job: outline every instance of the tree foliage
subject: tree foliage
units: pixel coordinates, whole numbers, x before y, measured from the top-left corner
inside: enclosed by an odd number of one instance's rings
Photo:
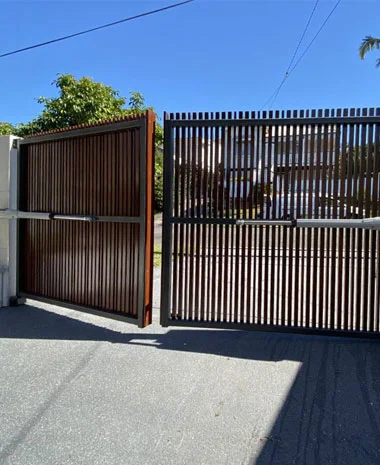
[[[42,132],[84,124],[119,118],[152,109],[154,108],[146,106],[144,96],[139,92],[130,92],[128,103],[126,98],[120,95],[119,91],[102,83],[93,81],[89,76],[76,79],[72,74],[62,74],[52,83],[58,90],[58,97],[40,97],[36,100],[44,107],[38,117],[27,123],[13,126],[8,123],[0,123],[0,134],[14,134],[22,137]],[[162,198],[163,182],[162,178],[163,164],[163,155],[158,152],[155,164],[155,183],[157,194],[156,209],[162,210]],[[156,121],[156,132],[155,137],[156,147],[161,147],[163,142],[163,127]]]
[[[376,49],[379,50],[380,48],[380,38],[376,38],[372,36],[366,36],[362,41],[362,42],[359,48],[359,55],[361,59],[364,59],[368,52]],[[376,67],[380,67],[380,57],[376,62]]]
[[[338,174],[339,178],[348,178],[354,176],[358,176],[360,172],[366,176],[367,174],[372,175],[375,168],[375,160],[380,156],[378,149],[376,153],[374,144],[365,144],[365,146],[354,146],[350,149],[346,148],[346,154],[339,153],[338,158]]]
[[[160,147],[156,147],[155,158],[155,170],[154,183],[155,205],[155,211],[163,211],[163,151]]]
[[[88,77],[84,77],[77,79],[72,75],[68,74],[60,75],[53,83],[58,90],[58,97],[41,97],[36,100],[45,107],[37,118],[26,124],[20,126],[19,131],[20,135],[25,135],[89,123],[116,118],[147,109],[142,95],[137,92],[130,92],[129,108],[125,108],[126,98],[122,97],[119,92],[111,87],[95,81]]]
[[[0,136],[5,135],[14,135],[17,131],[16,127],[13,125],[9,123],[5,122],[0,122]]]

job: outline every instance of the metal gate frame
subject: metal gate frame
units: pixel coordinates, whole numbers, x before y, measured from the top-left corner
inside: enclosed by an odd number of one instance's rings
[[[91,125],[85,125],[35,136],[19,140],[18,167],[18,211],[9,210],[2,213],[2,217],[22,219],[38,219],[42,221],[70,221],[101,222],[114,222],[139,224],[139,249],[138,304],[137,319],[117,312],[84,306],[69,302],[27,293],[20,291],[20,270],[23,266],[23,259],[20,245],[20,224],[18,228],[17,247],[17,297],[26,298],[61,306],[100,316],[121,320],[136,324],[141,328],[152,323],[153,269],[153,201],[154,133],[155,113],[148,110],[144,115],[140,115],[124,118],[116,122],[107,122]],[[140,128],[139,153],[140,167],[139,171],[140,195],[140,215],[136,217],[77,215],[63,215],[47,212],[28,212],[20,209],[23,205],[25,197],[23,187],[25,172],[24,156],[26,147],[30,144],[112,132],[132,128]]]
[[[254,221],[236,219],[175,217],[173,213],[173,202],[174,152],[173,141],[175,128],[208,127],[238,127],[246,124],[252,126],[304,124],[380,124],[380,111],[371,109],[367,116],[367,110],[363,110],[363,114],[355,114],[355,111],[343,110],[343,118],[339,109],[338,115],[322,116],[322,111],[318,111],[318,118],[314,109],[310,118],[308,110],[306,117],[301,111],[301,117],[291,117],[289,112],[282,112],[281,118],[278,117],[279,111],[274,119],[272,112],[260,114],[249,118],[247,111],[244,118],[241,111],[238,116],[231,117],[231,113],[226,117],[224,112],[220,118],[218,113],[214,120],[211,112],[211,118],[206,114],[188,113],[164,114],[164,206],[163,219],[161,305],[160,322],[163,327],[171,326],[251,330],[338,336],[380,338],[379,332],[365,330],[349,330],[295,326],[285,326],[265,324],[224,322],[225,321],[204,321],[192,319],[179,319],[171,316],[172,276],[172,256],[173,236],[172,227],[176,224],[197,225],[195,224],[220,225],[224,224],[240,226],[249,225],[256,226],[269,224],[292,228],[346,228],[380,230],[380,217],[354,220],[318,219],[307,220],[294,218],[288,221],[284,220]]]

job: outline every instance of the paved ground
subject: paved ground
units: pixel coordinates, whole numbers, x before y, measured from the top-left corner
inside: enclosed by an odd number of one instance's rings
[[[154,245],[161,246],[162,244],[162,214],[156,214],[154,217]]]
[[[164,465],[243,465],[328,464],[363,465],[380,463],[380,342],[228,331],[164,329],[156,323],[142,331],[128,324],[48,306],[24,306],[0,310],[0,464],[25,465],[99,465]],[[160,273],[156,270],[156,291]]]

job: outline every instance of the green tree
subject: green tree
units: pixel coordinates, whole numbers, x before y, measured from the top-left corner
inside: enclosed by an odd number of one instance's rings
[[[353,146],[350,150],[347,146],[345,154],[339,153],[338,158],[338,174],[339,178],[344,178],[351,177],[360,173],[364,173],[364,175],[372,175],[375,165],[375,159],[379,156],[379,152],[376,155],[374,143],[370,148],[369,144],[365,144],[365,146]],[[343,163],[346,168],[343,170]],[[369,174],[366,170],[370,170]],[[344,158],[344,163],[343,162],[343,156]]]
[[[0,122],[0,136],[5,135],[15,135],[17,131],[17,130],[15,126],[9,123],[5,122]]]
[[[126,99],[120,96],[119,92],[111,87],[95,81],[88,77],[84,77],[77,79],[72,75],[69,74],[60,75],[53,83],[58,90],[58,97],[41,97],[37,99],[38,103],[42,104],[44,107],[41,113],[38,117],[27,124],[20,126],[19,134],[25,135],[89,123],[120,117],[139,111],[145,110],[144,99],[141,94],[135,92],[131,94],[130,103],[135,103],[139,106],[133,106],[125,107]]]
[[[376,49],[379,50],[380,48],[380,38],[376,38],[372,36],[366,36],[362,41],[362,42],[359,48],[359,55],[361,59],[364,59],[368,52]],[[376,60],[376,67],[380,67],[380,58]]]
[[[161,147],[156,147],[155,158],[155,165],[154,182],[155,204],[155,211],[163,211],[163,151]]]
[[[130,92],[128,106],[126,106],[127,99],[121,96],[119,92],[111,87],[95,81],[88,77],[77,79],[72,75],[68,74],[59,75],[53,83],[58,90],[58,97],[41,97],[36,100],[44,107],[41,114],[33,120],[26,124],[21,124],[12,131],[17,135],[24,136],[46,131],[117,118],[153,109],[145,105],[145,100],[142,94],[134,91]],[[155,206],[157,210],[162,210],[162,199],[163,181],[162,177],[163,165],[163,157],[156,147],[162,147],[163,139],[163,127],[156,121],[156,132],[155,136],[156,148],[155,176],[156,198]]]

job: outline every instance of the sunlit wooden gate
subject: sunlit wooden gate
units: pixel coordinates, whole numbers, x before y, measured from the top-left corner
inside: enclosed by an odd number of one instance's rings
[[[19,259],[19,295],[68,305],[81,310],[124,319],[144,327],[151,322],[152,303],[153,179],[154,116],[151,111],[146,114],[111,122],[84,126],[40,135],[22,140],[20,147],[20,218]]]

